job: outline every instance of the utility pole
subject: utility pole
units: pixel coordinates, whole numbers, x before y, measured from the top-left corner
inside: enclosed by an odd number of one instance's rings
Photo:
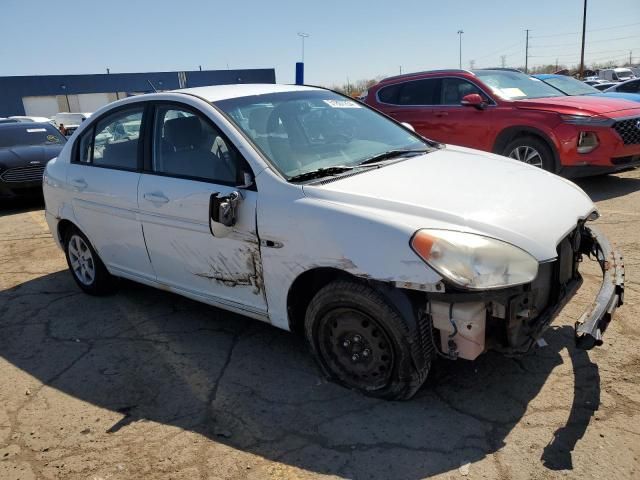
[[[199,71],[202,71],[202,67],[203,66],[199,65]]]
[[[559,61],[557,57],[556,60],[555,70],[557,73],[559,66]]]
[[[528,56],[529,46],[529,29],[526,29],[526,34],[525,53],[525,73],[528,73],[528,62],[529,54]]]
[[[501,67],[504,68],[506,67],[506,55],[502,55],[500,56],[501,62]]]
[[[579,73],[579,77],[581,80],[584,76],[584,58],[585,42],[586,26],[587,4],[587,0],[584,0],[583,23],[582,33],[581,56]]]
[[[402,75],[402,67],[400,64],[399,69],[399,74]]]
[[[105,73],[110,74],[110,70],[107,66],[106,71],[107,72]]]
[[[463,30],[458,30],[457,33],[459,36],[459,68],[462,69],[462,59],[461,61],[462,55],[462,34],[464,33]]]
[[[632,66],[633,62],[632,64],[632,50],[630,50],[629,53],[629,66]]]

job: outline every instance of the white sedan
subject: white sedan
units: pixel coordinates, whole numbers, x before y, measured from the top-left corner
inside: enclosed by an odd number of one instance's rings
[[[257,84],[206,87],[127,98],[104,107],[82,123],[57,159],[48,162],[44,179],[46,218],[79,287],[90,295],[111,292],[118,276],[150,285],[304,334],[325,375],[346,386],[380,398],[410,398],[425,380],[435,355],[472,360],[489,349],[514,354],[528,352],[581,282],[578,265],[584,254],[596,256],[603,269],[602,289],[575,329],[579,347],[590,348],[599,343],[615,308],[622,303],[624,273],[621,258],[587,224],[598,215],[589,197],[572,182],[517,161],[479,151],[433,143],[365,105],[323,88]]]

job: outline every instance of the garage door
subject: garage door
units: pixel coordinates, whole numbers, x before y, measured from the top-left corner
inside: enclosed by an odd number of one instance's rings
[[[60,111],[56,96],[30,96],[22,98],[26,116],[38,116],[51,117]]]
[[[78,94],[77,96],[79,104],[79,112],[94,112],[101,107],[117,99],[115,93],[93,93],[91,94]]]

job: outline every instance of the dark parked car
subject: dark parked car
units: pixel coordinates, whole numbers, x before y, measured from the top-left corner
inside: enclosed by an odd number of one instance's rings
[[[57,156],[66,142],[66,138],[49,123],[22,123],[16,122],[0,124],[0,198],[8,198],[41,192],[43,172],[47,162]]]
[[[616,92],[625,93],[640,94],[640,77],[635,79],[630,80],[620,83],[618,83],[610,87],[605,91],[609,92]]]

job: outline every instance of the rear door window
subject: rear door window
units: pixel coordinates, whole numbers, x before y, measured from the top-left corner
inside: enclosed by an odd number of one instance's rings
[[[406,82],[397,84],[382,88],[378,94],[378,97],[381,102],[395,105],[422,106],[438,105],[440,102],[440,90],[441,80],[436,78],[431,78]]]
[[[132,109],[121,110],[102,119],[95,125],[95,134],[92,147],[93,152],[92,161],[94,165],[99,166],[130,170],[136,170],[138,166],[141,127],[144,107],[137,107]]]

